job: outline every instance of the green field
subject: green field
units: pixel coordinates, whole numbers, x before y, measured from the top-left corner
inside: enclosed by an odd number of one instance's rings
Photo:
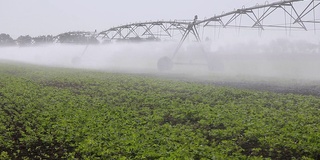
[[[154,76],[113,73],[97,71],[74,69],[55,68],[0,62],[0,159],[197,159],[320,159],[320,97],[294,94],[285,94],[224,87],[188,81],[181,81]]]

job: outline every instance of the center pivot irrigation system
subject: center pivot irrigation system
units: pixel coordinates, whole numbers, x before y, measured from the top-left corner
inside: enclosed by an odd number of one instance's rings
[[[201,38],[199,34],[199,30],[208,27],[230,28],[231,27],[256,29],[260,32],[268,28],[272,28],[283,29],[287,31],[296,30],[306,30],[304,31],[313,30],[316,34],[316,25],[320,23],[320,13],[315,9],[318,9],[320,4],[320,0],[282,0],[282,1],[271,3],[266,2],[266,3],[262,5],[257,4],[257,5],[249,8],[243,7],[230,12],[223,13],[200,21],[196,15],[193,20],[154,21],[139,23],[133,23],[110,28],[99,33],[96,32],[88,34],[93,37],[100,37],[104,42],[117,41],[157,41],[161,39],[170,38],[177,36],[181,37],[180,41],[177,46],[171,57],[163,57],[158,60],[157,66],[159,70],[171,70],[176,63],[174,59],[188,36],[192,35],[197,42],[201,42]],[[211,69],[220,68],[216,60],[213,61],[208,58],[209,53],[207,53],[202,47],[202,51],[206,56],[207,66]]]

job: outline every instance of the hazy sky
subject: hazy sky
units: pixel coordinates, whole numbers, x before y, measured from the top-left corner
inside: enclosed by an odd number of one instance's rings
[[[240,8],[244,5],[248,7],[252,6],[258,3],[263,4],[265,0],[158,0],[156,1],[148,0],[66,0],[0,0],[0,33],[8,33],[14,38],[23,35],[29,35],[34,36],[51,34],[54,35],[69,31],[93,31],[96,29],[100,31],[110,28],[110,27],[133,22],[156,20],[191,19],[196,15],[201,19],[211,17],[215,14],[219,14],[223,11],[231,11],[235,8]],[[270,3],[278,0],[269,0]]]

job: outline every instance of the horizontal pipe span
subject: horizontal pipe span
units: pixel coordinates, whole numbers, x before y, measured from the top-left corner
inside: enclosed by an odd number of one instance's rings
[[[216,21],[220,18],[235,14],[240,13],[244,13],[257,9],[270,7],[282,5],[286,5],[286,4],[300,1],[304,1],[302,0],[284,0],[286,1],[273,2],[275,3],[260,5],[256,6],[247,8],[236,9],[236,10],[219,15],[213,17],[197,22],[197,24],[205,23],[211,21]]]

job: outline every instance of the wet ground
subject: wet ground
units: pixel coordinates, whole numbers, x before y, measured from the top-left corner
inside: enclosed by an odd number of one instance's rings
[[[217,76],[213,78],[207,77],[196,76],[196,77],[188,75],[175,75],[160,75],[163,77],[170,79],[182,81],[187,82],[198,83],[202,84],[220,86],[236,88],[241,89],[245,89],[259,91],[264,91],[285,94],[292,94],[307,95],[320,97],[320,80],[296,79],[284,79],[278,78],[262,77],[256,76],[258,77],[221,77]]]
[[[278,93],[289,94],[311,95],[320,97],[320,81],[317,86],[314,82],[314,84],[291,84],[283,85],[265,82],[246,82],[242,81],[242,82],[227,81],[221,82],[223,81],[211,82],[207,82],[199,82],[202,83],[211,84],[219,86],[225,86],[237,88],[241,89],[245,89],[261,91],[266,91]]]

